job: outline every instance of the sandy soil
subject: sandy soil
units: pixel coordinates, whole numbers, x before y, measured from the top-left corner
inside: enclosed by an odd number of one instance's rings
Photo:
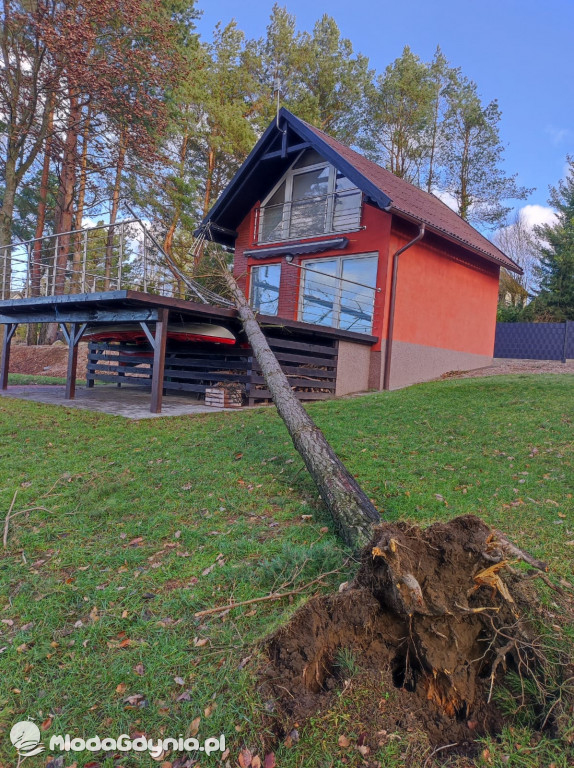
[[[574,360],[570,360],[565,363],[558,361],[521,360],[511,359],[496,359],[491,367],[467,371],[456,371],[445,374],[440,378],[465,378],[491,376],[498,375],[521,374],[567,373],[574,374]]]
[[[63,344],[58,344],[51,346],[29,346],[13,344],[10,357],[10,373],[26,374],[59,377],[66,377],[67,369],[68,348]],[[78,351],[78,363],[77,372],[79,377],[83,377],[86,372],[88,343],[80,343]]]

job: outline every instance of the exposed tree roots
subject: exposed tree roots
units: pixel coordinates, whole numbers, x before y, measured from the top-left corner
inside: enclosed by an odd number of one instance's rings
[[[385,718],[381,722],[402,727],[413,723],[428,734],[431,744],[468,743],[478,734],[497,732],[503,721],[492,696],[497,683],[510,668],[518,680],[542,686],[547,662],[542,645],[526,615],[538,612],[530,580],[509,567],[510,558],[524,560],[544,572],[546,565],[531,558],[475,517],[465,516],[421,530],[404,522],[377,526],[373,540],[363,549],[360,568],[354,581],[338,594],[313,598],[267,641],[269,661],[261,676],[264,699],[272,701],[285,728],[328,706],[335,690],[342,690],[351,666],[367,674],[385,705]],[[563,678],[573,674],[565,664]]]

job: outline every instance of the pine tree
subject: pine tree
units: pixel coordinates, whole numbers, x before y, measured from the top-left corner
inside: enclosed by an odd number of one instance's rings
[[[556,211],[556,222],[535,227],[535,232],[542,244],[537,272],[539,279],[539,292],[530,309],[538,319],[569,320],[574,322],[574,157],[568,157],[568,168],[565,178],[560,181],[557,187],[551,187],[549,203]]]

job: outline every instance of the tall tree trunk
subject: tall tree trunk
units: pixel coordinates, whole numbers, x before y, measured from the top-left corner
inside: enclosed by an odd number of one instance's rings
[[[116,171],[112,196],[112,205],[110,213],[110,226],[108,230],[106,245],[104,290],[109,290],[110,286],[112,264],[113,256],[114,234],[114,227],[117,217],[119,206],[120,197],[121,181],[125,158],[126,148],[126,136],[123,130],[119,137],[118,157],[116,167]]]
[[[72,93],[69,98],[69,111],[67,131],[65,138],[58,199],[58,216],[57,231],[59,235],[56,262],[57,269],[54,281],[55,293],[60,294],[64,293],[66,281],[66,270],[70,252],[71,231],[73,223],[73,207],[77,165],[78,163],[77,150],[81,112],[78,96]]]
[[[174,259],[173,252],[173,241],[176,230],[181,218],[182,208],[181,198],[177,195],[177,190],[176,193],[173,215],[164,240],[163,248],[170,257]],[[178,167],[180,178],[183,177],[185,170],[185,165],[189,140],[189,132],[186,130],[183,135],[179,155],[179,162]],[[180,278],[176,278],[176,288],[178,296],[184,298],[184,287],[183,282]],[[179,264],[180,268],[183,265]]]
[[[333,518],[338,531],[346,543],[356,548],[364,546],[372,537],[372,526],[380,522],[379,514],[367,496],[334,452],[321,431],[315,424],[295,395],[277,359],[269,346],[256,318],[243,293],[229,271],[224,268],[222,273],[233,297],[247,336],[279,414],[284,422],[296,448],[303,460],[317,487],[322,498]]]
[[[214,149],[210,147],[208,151],[208,163],[206,181],[206,185],[204,197],[203,212],[203,219],[206,216],[210,208],[212,185],[213,185],[213,178],[215,167],[215,153]]]
[[[30,292],[33,297],[40,296],[41,290],[42,264],[42,246],[46,216],[49,181],[49,174],[51,158],[53,119],[53,105],[48,116],[48,132],[45,146],[39,195],[38,214],[30,268]],[[39,337],[39,325],[35,323],[29,323],[27,333],[27,345],[38,345]]]
[[[15,203],[15,198],[17,185],[16,158],[10,156],[5,166],[4,194],[0,216],[0,294],[2,299],[10,299],[11,289],[11,274],[12,270],[10,245],[12,236],[12,225]]]
[[[48,119],[48,133],[45,146],[39,195],[38,213],[32,259],[31,272],[31,296],[40,296],[42,269],[42,238],[44,234],[44,230],[46,217],[49,182],[49,174],[51,159],[53,120],[53,108],[52,106]]]
[[[80,161],[80,176],[78,190],[78,196],[75,215],[75,229],[81,229],[82,225],[87,179],[87,168],[88,142],[91,119],[91,105],[88,105],[87,112],[82,131],[82,149]],[[72,293],[76,292],[80,286],[81,274],[80,266],[83,258],[83,234],[79,232],[75,236],[75,240],[72,266],[71,289]]]

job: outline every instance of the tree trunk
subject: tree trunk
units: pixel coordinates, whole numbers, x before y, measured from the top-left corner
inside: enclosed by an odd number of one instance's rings
[[[11,273],[12,269],[10,248],[12,232],[12,223],[14,211],[17,182],[15,158],[10,157],[5,167],[4,193],[1,211],[0,212],[0,246],[2,249],[0,253],[0,295],[2,299],[9,299],[11,292]]]
[[[314,423],[295,395],[277,359],[269,346],[256,318],[243,293],[229,271],[224,268],[222,273],[232,294],[247,336],[279,414],[284,422],[296,448],[318,488],[321,497],[332,516],[339,533],[346,543],[356,548],[364,546],[372,537],[372,526],[380,522],[379,514],[364,492],[336,455],[321,431]]]
[[[74,189],[76,180],[77,154],[77,148],[81,115],[81,109],[77,95],[70,95],[68,125],[65,139],[59,191],[58,196],[58,221],[57,232],[61,234],[58,240],[56,263],[56,273],[53,277],[56,295],[64,293],[66,278],[66,271],[70,250],[70,232],[72,228],[73,214]]]
[[[114,235],[114,227],[117,217],[119,206],[121,182],[126,150],[125,134],[122,132],[119,137],[118,157],[112,197],[112,206],[110,214],[110,226],[108,230],[106,245],[104,290],[109,290],[110,284],[113,255]]]
[[[48,119],[48,133],[45,146],[39,195],[38,213],[32,258],[31,271],[31,295],[35,297],[40,295],[42,270],[42,239],[44,231],[47,207],[47,202],[49,182],[49,175],[51,156],[53,120],[53,108],[52,106]]]
[[[88,143],[89,133],[91,121],[91,107],[88,105],[86,118],[84,122],[82,134],[82,150],[80,164],[80,178],[78,190],[78,198],[76,207],[75,222],[74,228],[78,230],[82,228],[82,224],[87,180],[87,165]],[[78,290],[81,280],[81,272],[80,267],[83,257],[83,243],[84,237],[83,233],[78,232],[75,237],[75,241],[72,266],[71,288],[71,292],[74,293]]]

